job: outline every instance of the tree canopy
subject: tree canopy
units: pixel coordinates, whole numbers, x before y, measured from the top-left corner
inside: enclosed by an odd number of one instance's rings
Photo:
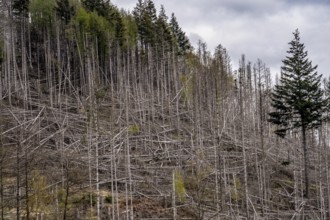
[[[316,70],[318,66],[313,66],[311,61],[308,58],[308,53],[305,49],[304,44],[300,42],[300,35],[298,29],[293,33],[294,39],[289,43],[290,48],[287,52],[288,54],[283,61],[283,65],[281,68],[281,74],[280,83],[275,86],[275,90],[272,94],[272,106],[274,107],[274,111],[270,113],[270,121],[278,126],[276,132],[279,136],[284,137],[287,131],[290,130],[301,127],[309,128],[318,127],[322,120],[322,116],[324,108],[323,92],[320,86],[320,83],[322,75],[318,75]]]
[[[294,39],[289,43],[290,47],[287,52],[288,54],[283,61],[280,83],[276,85],[271,98],[274,111],[270,113],[270,117],[269,121],[277,126],[275,133],[281,137],[285,137],[287,131],[293,130],[297,128],[301,128],[302,140],[302,146],[304,158],[305,197],[309,198],[309,176],[308,172],[309,166],[308,149],[306,141],[307,131],[309,129],[319,127],[323,119],[323,115],[326,105],[320,83],[322,75],[318,75],[316,70],[318,66],[313,66],[311,61],[308,58],[308,53],[305,49],[304,44],[300,42],[300,34],[298,29],[293,33]]]

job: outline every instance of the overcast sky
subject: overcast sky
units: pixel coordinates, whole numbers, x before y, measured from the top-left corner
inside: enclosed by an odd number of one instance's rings
[[[280,72],[281,61],[286,55],[288,48],[288,42],[293,39],[292,33],[297,27],[300,31],[301,35],[301,40],[305,45],[309,53],[309,57],[313,64],[318,66],[318,72],[326,76],[330,76],[330,0],[153,0],[158,10],[161,4],[163,4],[169,17],[173,11],[174,12],[182,28],[186,33],[193,45],[196,45],[199,39],[206,42],[210,51],[213,52],[215,47],[220,44],[227,48],[235,68],[242,53],[246,55],[247,60],[254,62],[259,58],[262,60],[270,67],[273,74]],[[119,7],[127,10],[131,10],[135,7],[137,0],[112,0],[111,2]]]

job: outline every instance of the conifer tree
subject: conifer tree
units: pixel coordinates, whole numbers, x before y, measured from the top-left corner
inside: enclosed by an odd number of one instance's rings
[[[135,45],[136,45],[137,40],[138,36],[138,32],[136,23],[134,18],[131,14],[127,12],[123,12],[122,15],[122,23],[124,26],[123,30],[125,31],[124,34],[124,39],[126,43],[126,46],[131,47]]]
[[[20,15],[26,17],[28,16],[29,6],[30,1],[28,0],[13,0],[12,4],[13,12],[16,15]]]
[[[330,118],[330,77],[329,77],[325,79],[324,79],[323,83],[324,89],[324,98],[326,103],[325,112],[325,120],[328,122]]]
[[[149,45],[153,46],[155,44],[156,30],[156,24],[157,18],[156,9],[154,4],[153,1],[149,0],[145,1],[139,0],[135,8],[134,9],[133,14],[135,18],[137,24],[138,30],[140,37],[141,43],[146,46]]]
[[[330,97],[330,77],[326,79],[324,79],[324,89],[325,95],[326,97]]]
[[[82,2],[84,6],[87,10],[91,12],[96,11],[99,15],[104,16],[106,16],[108,11],[108,7],[110,3],[109,0],[83,0]]]
[[[109,10],[111,18],[109,19],[108,20],[111,25],[112,26],[114,27],[115,35],[115,39],[119,46],[121,47],[124,45],[125,41],[125,27],[122,14],[119,11],[116,7],[110,7]]]
[[[171,17],[170,24],[170,25],[172,32],[173,37],[175,42],[177,43],[178,49],[178,54],[181,55],[185,54],[187,51],[191,49],[191,46],[189,40],[186,35],[185,33],[178,24],[176,16],[175,16],[173,12]]]
[[[115,41],[118,45],[122,47],[124,43],[125,39],[124,40],[125,28],[123,22],[123,18],[120,12],[117,7],[112,4],[109,0],[86,0],[82,1],[85,8],[90,12],[95,12],[100,16],[106,19],[109,24],[110,28],[114,31],[114,35]]]
[[[270,113],[270,117],[269,121],[277,126],[275,133],[281,137],[285,137],[287,131],[299,128],[301,129],[302,139],[302,144],[304,159],[305,196],[307,199],[309,195],[308,160],[307,147],[306,140],[307,130],[313,128],[317,127],[321,124],[323,111],[325,106],[325,102],[323,99],[323,92],[320,86],[320,81],[322,76],[317,73],[317,66],[313,66],[311,61],[308,58],[308,53],[305,49],[304,44],[300,42],[299,30],[297,30],[293,33],[294,39],[289,43],[290,48],[287,52],[288,54],[283,61],[283,65],[281,68],[282,73],[280,83],[274,87],[275,89],[272,94],[272,106],[275,110]]]
[[[57,0],[56,13],[59,19],[63,21],[64,21],[65,24],[68,24],[72,16],[74,15],[75,11],[73,6],[71,4],[70,6],[69,0]]]
[[[172,44],[172,38],[170,28],[168,24],[168,17],[166,14],[165,9],[163,5],[161,5],[161,8],[156,22],[157,34],[157,43],[160,44],[163,49],[172,49],[167,47],[170,47]]]

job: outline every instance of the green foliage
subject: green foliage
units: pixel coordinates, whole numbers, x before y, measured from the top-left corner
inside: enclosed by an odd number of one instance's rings
[[[102,17],[108,22],[108,26],[113,30],[113,40],[121,46],[123,46],[125,39],[125,27],[123,23],[123,18],[117,7],[113,5],[108,1],[96,0],[84,0],[83,5],[88,12],[93,13],[93,12]]]
[[[209,178],[212,173],[214,173],[213,169],[209,165],[205,156],[202,150],[197,150],[195,159],[191,160],[185,170],[188,173],[185,173],[185,180],[184,178],[185,188],[189,196],[192,197],[195,202],[194,206],[196,210],[197,219],[204,219],[203,216],[205,211],[202,207],[202,204],[205,204],[205,202],[210,200],[210,199],[214,198],[214,191],[210,189],[210,185]]]
[[[190,71],[192,71],[196,69],[199,65],[199,60],[198,56],[194,53],[188,53],[186,57],[187,59],[186,58],[187,64],[188,66]]]
[[[69,0],[69,5],[73,7],[76,12],[81,6],[81,1],[79,0]]]
[[[76,194],[72,196],[72,203],[78,205],[90,205],[91,199],[90,201],[92,195],[92,206],[95,206],[96,204],[96,195],[93,193],[91,196],[90,193],[82,193],[80,194]]]
[[[185,33],[178,24],[176,16],[175,16],[173,12],[171,17],[170,24],[173,40],[177,46],[178,54],[181,55],[185,54],[192,49],[192,47],[190,43],[188,38]]]
[[[78,10],[76,15],[75,18],[74,22],[78,25],[78,28],[81,28],[83,30],[88,30],[90,28],[89,21],[89,13],[82,7],[81,6]]]
[[[142,25],[144,25],[145,36],[145,40],[147,44],[153,45],[157,42],[155,42],[156,34],[156,25],[155,25],[157,18],[156,9],[154,4],[153,1],[149,0],[146,1],[145,13],[143,14]]]
[[[192,82],[187,75],[183,74],[182,76],[181,74],[180,80],[182,84],[183,88],[184,87],[182,91],[182,97],[181,97],[184,103],[190,103],[188,102],[192,100]]]
[[[48,211],[49,206],[54,200],[54,195],[48,192],[48,186],[46,178],[46,177],[42,175],[39,171],[33,171],[31,175],[32,175],[32,177],[29,186],[30,184],[30,192],[29,203],[30,211],[36,213],[44,213]]]
[[[80,7],[71,22],[71,34],[77,42],[82,52],[86,52],[85,47],[86,40],[93,42],[93,45],[96,46],[100,56],[103,56],[106,52],[108,48],[107,45],[111,36],[113,36],[113,31],[110,26],[109,23],[104,17],[100,16],[95,12],[88,12],[82,7]]]
[[[101,16],[106,17],[109,11],[108,11],[110,6],[109,1],[97,0],[83,0],[82,2],[85,9],[90,12],[95,12]]]
[[[56,13],[58,18],[64,22],[66,24],[68,24],[69,23],[71,19],[74,15],[76,11],[73,3],[68,0],[57,0]]]
[[[128,132],[133,135],[139,134],[140,132],[140,126],[135,124],[133,125],[132,125],[128,128]]]
[[[129,14],[124,14],[122,22],[125,27],[124,29],[125,31],[124,35],[126,39],[125,38],[126,46],[127,47],[129,48],[135,46],[137,42],[138,36],[138,29],[135,21],[133,16]]]
[[[123,46],[125,42],[125,25],[122,17],[120,13],[118,12],[117,12],[113,14],[115,15],[115,16],[113,20],[116,20],[114,27],[115,27],[115,42],[117,42],[120,47],[124,47]]]
[[[66,198],[66,192],[65,188],[61,187],[57,189],[57,195],[56,195],[59,202],[61,206],[64,206],[65,196]]]
[[[184,184],[184,180],[180,171],[176,170],[174,172],[174,182],[176,194],[178,197],[180,202],[184,202],[185,198],[185,193],[186,193]]]
[[[88,29],[91,35],[93,35],[98,38],[99,42],[105,41],[107,38],[108,33],[109,35],[110,27],[108,21],[103,17],[94,12],[93,12],[89,14],[89,21],[87,29]]]
[[[104,199],[105,202],[110,204],[111,202],[112,204],[113,199],[112,195],[107,195]]]
[[[133,11],[133,13],[137,26],[140,39],[141,43],[146,46],[151,45],[149,46],[154,46],[156,42],[156,26],[157,16],[155,7],[154,3],[150,0],[145,1],[139,0],[136,6]]]
[[[33,0],[30,2],[29,9],[31,14],[32,20],[33,23],[38,26],[44,27],[48,27],[52,25],[54,21],[55,17],[56,0]]]
[[[330,113],[329,115],[330,111],[330,76],[328,79],[324,79],[324,96],[325,96],[324,98],[326,103],[325,114],[326,112],[325,116],[326,115],[325,117],[327,118],[325,118],[328,122],[330,119]]]
[[[325,79],[324,80],[324,89],[325,95],[326,97],[330,97],[330,75],[329,78]]]
[[[243,191],[241,182],[239,178],[235,177],[233,179],[233,186],[231,187],[230,194],[232,199],[236,201],[240,201],[242,199],[243,195]]]
[[[95,91],[95,97],[97,100],[102,99],[106,96],[107,92],[108,91],[104,88],[102,88]]]
[[[157,39],[156,39],[158,46],[159,44],[158,48],[160,48],[160,51],[159,52],[161,53],[172,50],[173,41],[170,27],[168,23],[168,16],[167,16],[164,8],[162,4],[161,7],[161,9],[159,13],[159,15],[156,22],[156,27],[157,31],[156,35]]]
[[[12,5],[13,13],[16,15],[21,16],[28,17],[29,5],[30,1],[28,0],[14,0],[12,1]]]
[[[283,62],[281,79],[279,84],[275,86],[275,89],[272,94],[272,105],[275,111],[270,113],[270,117],[269,121],[278,126],[278,127],[275,133],[281,137],[284,137],[287,131],[300,127],[307,129],[320,126],[322,119],[322,114],[326,105],[325,101],[323,99],[323,92],[320,87],[320,83],[321,75],[318,75],[316,71],[317,66],[312,66],[312,63],[308,59],[308,54],[303,43],[300,42],[299,30],[294,31],[294,39],[289,43],[290,47],[287,57],[281,62]]]

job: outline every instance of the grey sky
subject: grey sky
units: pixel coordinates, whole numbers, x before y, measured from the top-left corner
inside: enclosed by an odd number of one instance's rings
[[[249,61],[254,62],[259,58],[261,59],[270,67],[273,74],[279,73],[280,69],[281,61],[285,56],[288,48],[288,43],[293,37],[292,32],[298,27],[301,33],[301,39],[309,53],[309,58],[313,63],[318,65],[318,72],[326,76],[330,76],[330,29],[330,0],[218,0],[153,0],[157,8],[162,4],[164,5],[168,15],[174,12],[181,26],[189,37],[193,45],[200,39],[206,42],[210,51],[213,52],[215,47],[220,44],[227,48],[232,59],[234,68],[238,62],[240,56],[243,52]],[[120,8],[131,10],[135,7],[137,0],[112,0],[112,2]]]

